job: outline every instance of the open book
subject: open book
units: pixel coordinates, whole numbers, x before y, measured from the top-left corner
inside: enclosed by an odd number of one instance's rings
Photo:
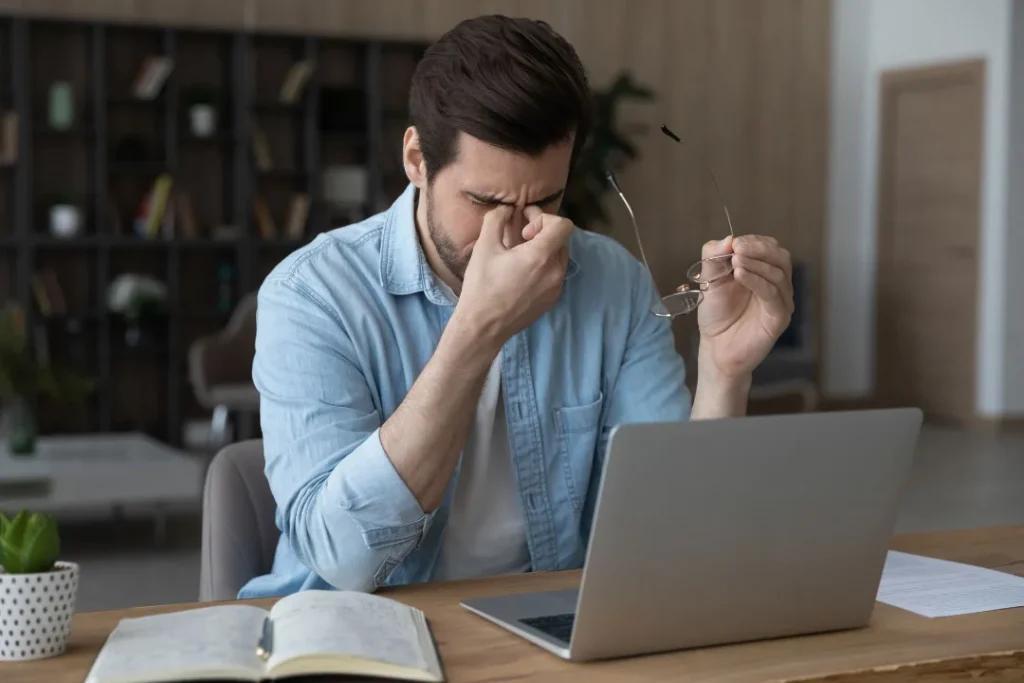
[[[228,604],[121,620],[104,644],[84,683],[156,683],[173,681],[224,680],[262,681],[297,676],[339,675],[412,681],[443,682],[443,673],[427,622],[421,611],[380,596],[340,591],[303,591],[281,599],[268,611],[247,604]]]

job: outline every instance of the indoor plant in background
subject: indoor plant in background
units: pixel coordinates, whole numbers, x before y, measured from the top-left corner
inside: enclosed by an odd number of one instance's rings
[[[107,291],[107,303],[109,311],[123,316],[125,324],[125,344],[134,348],[142,345],[146,330],[152,327],[151,323],[166,312],[167,289],[165,284],[151,276],[135,273],[126,273],[120,275],[111,282]]]
[[[62,654],[66,648],[77,597],[80,570],[76,563],[60,561],[60,537],[57,522],[50,515],[22,510],[12,518],[0,512],[0,661],[39,659]]]
[[[562,212],[580,228],[592,230],[596,223],[608,223],[603,203],[604,194],[610,189],[606,176],[608,171],[617,172],[628,162],[637,158],[637,150],[628,138],[627,131],[620,128],[617,116],[619,107],[625,99],[648,100],[653,99],[653,91],[635,81],[627,71],[617,76],[607,88],[592,90],[594,119],[588,142],[581,151],[573,169],[566,192]]]
[[[74,400],[90,392],[93,384],[89,379],[53,366],[28,344],[25,326],[25,317],[20,308],[10,306],[0,314],[0,398],[4,403],[4,418],[7,440],[7,448],[12,455],[29,455],[34,453],[37,431],[34,409],[38,398],[44,396],[59,400]]]

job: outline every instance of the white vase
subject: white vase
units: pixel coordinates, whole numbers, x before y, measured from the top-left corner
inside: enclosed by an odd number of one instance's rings
[[[81,214],[79,210],[76,206],[64,204],[58,204],[51,207],[50,212],[50,224],[51,232],[55,237],[66,238],[70,238],[76,236],[79,232],[81,228]]]
[[[196,137],[205,138],[213,135],[216,129],[217,117],[216,109],[211,105],[202,104],[192,105],[189,111],[192,132]]]
[[[24,574],[7,574],[0,569],[0,661],[20,661],[46,658],[62,654],[66,650],[77,599],[79,580],[79,566],[72,562],[57,562],[52,571]]]

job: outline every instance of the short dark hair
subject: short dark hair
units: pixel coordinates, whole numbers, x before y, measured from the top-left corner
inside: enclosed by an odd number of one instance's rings
[[[416,126],[429,179],[455,159],[459,131],[501,148],[535,156],[552,145],[568,140],[574,134],[573,161],[586,140],[591,124],[591,94],[585,70],[572,46],[544,21],[488,15],[462,21],[427,48],[413,75],[409,103],[411,125]]]

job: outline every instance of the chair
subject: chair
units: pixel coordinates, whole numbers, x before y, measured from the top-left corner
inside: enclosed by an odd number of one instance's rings
[[[239,302],[225,328],[214,334],[199,338],[190,346],[188,359],[190,380],[198,403],[213,412],[209,441],[212,451],[229,442],[228,435],[231,412],[237,414],[246,420],[239,438],[243,439],[253,437],[248,419],[259,411],[259,393],[252,381],[251,374],[255,348],[257,295],[251,292]]]
[[[201,571],[199,601],[234,600],[242,586],[252,578],[271,571],[279,533],[275,521],[275,501],[264,473],[262,439],[253,439],[229,445],[220,450],[210,463],[206,477],[203,505]]]

